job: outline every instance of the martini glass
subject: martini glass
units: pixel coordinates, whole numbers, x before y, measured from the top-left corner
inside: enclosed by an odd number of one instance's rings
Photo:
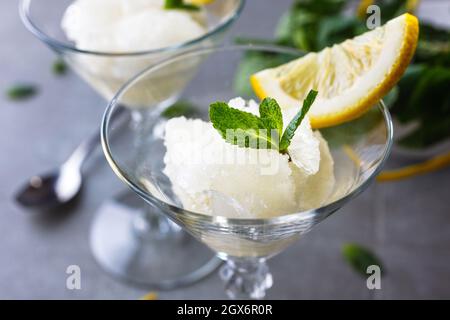
[[[238,95],[233,85],[237,77],[248,76],[236,71],[243,56],[247,54],[263,54],[281,56],[287,60],[297,58],[301,53],[289,49],[260,46],[234,46],[223,48],[210,48],[197,50],[178,55],[147,69],[128,82],[117,94],[110,103],[104,115],[102,126],[102,145],[107,159],[113,170],[123,181],[152,207],[156,207],[172,220],[210,248],[225,262],[220,271],[220,276],[224,281],[227,294],[232,298],[263,298],[267,289],[272,286],[272,277],[266,264],[267,259],[279,253],[310,230],[314,226],[339,209],[364,190],[379,172],[390,152],[393,132],[390,114],[382,102],[360,118],[345,124],[320,131],[328,142],[334,161],[335,186],[328,199],[320,207],[302,212],[290,212],[278,217],[266,219],[241,219],[229,218],[233,210],[237,210],[233,201],[223,201],[221,208],[214,208],[222,214],[213,215],[202,212],[193,212],[183,207],[176,194],[174,186],[168,177],[163,173],[165,150],[162,131],[166,120],[164,116],[154,116],[152,121],[143,123],[146,134],[136,150],[136,146],[131,143],[140,131],[130,125],[124,129],[110,121],[114,115],[124,111],[121,102],[129,91],[145,82],[147,77],[152,77],[155,72],[160,72],[181,62],[186,63],[200,59],[205,60],[194,78],[180,95],[180,99],[186,100],[196,107],[196,117],[204,120],[208,119],[209,103],[216,101],[226,101]],[[119,140],[110,138],[119,135]],[[243,95],[246,99],[255,97]]]
[[[158,210],[149,208],[139,197],[128,191],[105,203],[96,215],[91,231],[91,248],[94,256],[99,264],[110,273],[133,283],[159,289],[170,289],[195,282],[209,274],[217,268],[220,261],[204,246],[200,245],[164,216],[160,214]],[[57,54],[83,79],[104,98],[109,101],[125,82],[144,68],[154,64],[158,61],[185,51],[212,45],[221,41],[226,32],[241,13],[246,0],[218,0],[204,7],[208,30],[201,37],[168,47],[138,52],[105,52],[82,50],[69,41],[61,27],[61,21],[64,13],[73,0],[20,0],[19,10],[22,21],[31,32]],[[126,119],[117,123],[130,122],[138,134],[146,121],[154,114],[153,109],[164,108],[171,104],[195,74],[202,60],[193,58],[188,64],[175,64],[161,72],[157,72],[126,93],[121,100],[121,106],[128,112],[117,118]],[[133,142],[136,151],[141,137],[137,134]]]

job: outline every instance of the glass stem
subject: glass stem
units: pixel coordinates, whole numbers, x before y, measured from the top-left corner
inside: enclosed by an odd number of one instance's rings
[[[136,235],[142,239],[151,241],[152,240],[160,240],[169,239],[176,240],[181,238],[183,233],[181,232],[181,228],[170,220],[165,217],[158,209],[152,206],[145,206],[147,207],[138,213],[135,217],[132,222],[133,231],[134,231]]]
[[[141,239],[150,241],[155,240],[179,240],[182,236],[181,228],[170,220],[156,207],[152,205],[146,205],[133,220],[132,225],[134,231]],[[135,150],[139,150],[139,147],[148,136],[150,128],[147,125],[156,114],[155,110],[143,109],[131,110],[131,124],[137,132],[134,143],[136,147]],[[139,154],[135,156],[139,159]]]
[[[145,135],[148,129],[146,126],[149,117],[151,116],[148,110],[141,110],[137,109],[139,110],[131,110],[131,125],[136,132],[136,135],[134,139],[134,144],[137,150],[140,146],[145,138],[149,134]]]
[[[272,276],[269,271],[265,258],[228,258],[226,262],[220,269],[220,277],[224,282],[227,295],[232,299],[261,299],[265,297],[266,292],[273,284]]]

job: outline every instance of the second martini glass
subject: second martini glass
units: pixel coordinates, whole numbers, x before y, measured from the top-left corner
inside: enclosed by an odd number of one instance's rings
[[[177,226],[158,213],[159,210],[148,208],[140,198],[129,192],[117,197],[96,215],[91,232],[91,248],[96,259],[104,269],[115,275],[134,283],[162,289],[169,289],[195,282],[212,272],[219,264],[218,259],[211,259],[212,253],[204,246],[200,245],[188,236]],[[204,8],[207,21],[207,29],[204,35],[190,41],[163,48],[146,51],[117,53],[80,50],[67,39],[61,27],[61,21],[64,13],[73,0],[21,0],[19,8],[22,20],[27,28],[38,38],[67,62],[71,68],[107,100],[111,100],[114,95],[124,83],[142,69],[172,55],[192,49],[211,45],[220,41],[229,28],[241,13],[245,0],[217,0]],[[192,60],[190,64],[178,64],[146,79],[146,82],[136,86],[123,97],[121,103],[131,118],[130,126],[141,128],[146,119],[151,118],[154,108],[164,108],[176,99],[179,92],[190,82],[202,60]],[[139,143],[140,139],[138,135],[133,143]]]
[[[298,52],[281,48],[253,46],[236,46],[226,48],[213,48],[196,50],[170,58],[144,71],[125,85],[112,100],[105,113],[102,124],[102,144],[108,161],[116,174],[152,207],[156,207],[171,219],[213,250],[226,262],[219,273],[225,284],[226,291],[230,298],[262,298],[273,283],[266,263],[267,259],[282,251],[317,224],[346,204],[365,189],[381,169],[390,152],[393,132],[390,114],[382,102],[360,118],[345,124],[320,130],[329,145],[334,161],[335,186],[327,201],[320,207],[302,212],[290,212],[278,217],[266,219],[231,219],[224,216],[189,211],[180,203],[171,180],[163,173],[165,151],[163,130],[166,119],[163,115],[153,117],[151,121],[141,124],[141,128],[128,126],[124,129],[110,121],[115,115],[125,111],[120,102],[135,88],[145,83],[156,74],[170,69],[179,64],[190,64],[200,59],[204,61],[199,71],[179,97],[195,106],[195,117],[207,120],[210,102],[227,101],[237,95],[243,95],[234,86],[235,80],[249,75],[237,72],[242,57],[248,54],[283,56],[286,61],[298,58]],[[224,203],[218,211],[234,210],[233,202]],[[138,145],[130,143],[140,137],[141,141]],[[152,106],[153,100],[149,98],[148,103]],[[306,188],[304,192],[316,192]],[[244,100],[255,97],[243,96]],[[111,139],[116,135],[120,139]]]

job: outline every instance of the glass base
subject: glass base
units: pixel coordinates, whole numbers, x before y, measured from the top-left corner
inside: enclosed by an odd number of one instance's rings
[[[104,203],[97,213],[91,228],[90,241],[92,253],[99,264],[109,273],[130,283],[152,289],[163,290],[168,290],[192,284],[209,275],[219,267],[222,262],[208,248],[183,231],[176,225],[166,218],[152,211],[151,207],[130,191],[118,196]]]
[[[224,282],[226,293],[230,299],[262,299],[266,296],[266,291],[272,287],[273,280],[265,259],[261,258],[232,258],[228,257],[224,265],[220,269],[219,275]]]

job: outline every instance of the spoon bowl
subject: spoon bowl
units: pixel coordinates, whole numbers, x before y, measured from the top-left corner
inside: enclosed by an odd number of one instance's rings
[[[55,170],[46,174],[39,175],[31,177],[27,183],[17,192],[15,198],[18,203],[27,208],[44,209],[59,207],[68,203],[78,195],[81,189],[83,180],[81,171],[83,164],[87,158],[95,149],[99,144],[99,132],[96,133],[81,143],[61,166]]]
[[[82,183],[81,171],[69,170],[63,167],[55,172],[31,177],[28,182],[22,187],[16,195],[16,201],[25,207],[32,208],[40,208],[45,209],[57,207],[67,203],[74,199],[78,194],[81,189]]]

